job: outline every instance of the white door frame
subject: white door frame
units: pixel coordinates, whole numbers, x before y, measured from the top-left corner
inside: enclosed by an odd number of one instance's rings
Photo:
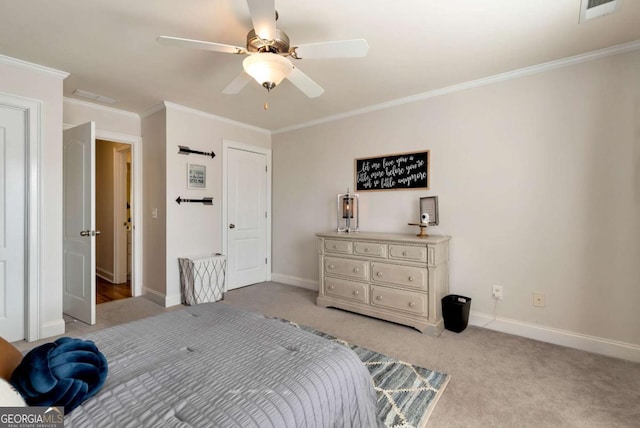
[[[96,127],[96,139],[120,143],[130,144],[132,153],[132,166],[131,177],[133,184],[131,191],[132,205],[132,265],[131,288],[132,296],[142,296],[143,273],[142,268],[143,253],[142,238],[143,225],[142,206],[142,138],[137,136],[113,132],[100,129]],[[76,126],[71,124],[64,124],[62,128],[67,129]]]
[[[222,179],[222,201],[223,201],[221,221],[222,251],[228,258],[228,216],[227,212],[228,202],[228,153],[230,149],[242,150],[266,155],[266,161],[268,170],[266,188],[266,209],[267,213],[266,230],[266,255],[267,259],[266,270],[266,280],[271,281],[272,252],[271,247],[271,237],[272,225],[271,204],[272,182],[271,174],[272,172],[272,150],[267,148],[228,140],[223,140]],[[225,283],[225,292],[226,290],[226,281]]]
[[[37,100],[8,94],[0,93],[0,105],[23,111],[25,115],[26,125],[26,182],[25,190],[27,189],[26,201],[25,230],[25,304],[25,340],[30,341],[38,340],[40,335],[40,275],[41,269],[40,248],[42,227],[40,206],[41,194],[41,159],[40,155],[42,144],[41,128],[42,124],[42,102]]]

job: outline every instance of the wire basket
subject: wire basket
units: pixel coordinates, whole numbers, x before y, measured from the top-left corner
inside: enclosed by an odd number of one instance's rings
[[[183,258],[178,258],[180,271],[181,297],[182,303],[186,305],[193,305],[202,303],[215,302],[223,299],[226,273],[226,257],[223,255],[215,255],[195,259]]]

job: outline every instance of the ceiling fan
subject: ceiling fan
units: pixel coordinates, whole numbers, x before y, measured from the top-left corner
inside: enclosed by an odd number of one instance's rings
[[[247,34],[246,48],[231,45],[166,36],[157,36],[157,41],[163,45],[199,49],[241,55],[248,55],[243,62],[244,71],[228,84],[222,92],[226,94],[235,94],[241,91],[252,78],[269,91],[276,87],[285,77],[310,98],[319,97],[325,90],[293,64],[290,58],[297,60],[309,59],[365,57],[368,50],[368,45],[365,39],[348,40],[291,46],[288,35],[283,31],[276,28],[277,12],[275,8],[275,0],[247,0],[254,29]]]

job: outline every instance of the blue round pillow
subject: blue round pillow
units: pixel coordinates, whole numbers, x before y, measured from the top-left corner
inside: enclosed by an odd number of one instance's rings
[[[69,413],[85,400],[93,396],[103,385],[107,377],[108,367],[105,356],[100,352],[92,341],[63,337],[52,343],[48,343],[35,348],[28,353],[13,373],[11,379],[12,384],[24,398],[27,404],[35,406],[64,406],[65,414]]]

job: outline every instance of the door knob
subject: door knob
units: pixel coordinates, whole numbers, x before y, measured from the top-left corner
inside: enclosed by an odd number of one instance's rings
[[[91,231],[89,230],[82,230],[84,231],[80,231],[80,236],[85,237],[86,237],[91,235]]]
[[[229,224],[229,228],[232,229],[236,228],[235,227],[235,224]]]

